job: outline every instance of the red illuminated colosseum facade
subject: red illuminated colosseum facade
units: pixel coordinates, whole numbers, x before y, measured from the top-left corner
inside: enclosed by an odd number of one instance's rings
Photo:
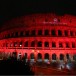
[[[23,17],[13,19],[5,23],[3,26],[0,30],[0,56],[4,57],[2,58],[12,56],[15,52],[17,56],[17,59],[23,58],[23,57],[33,62],[33,61],[37,61],[42,62],[42,61],[47,62],[47,61],[51,62],[56,61],[69,61],[67,60],[75,61],[76,59],[76,16],[68,15],[66,15],[66,14],[62,16],[60,15],[53,14],[47,13],[49,14],[33,14],[25,16],[21,16]]]

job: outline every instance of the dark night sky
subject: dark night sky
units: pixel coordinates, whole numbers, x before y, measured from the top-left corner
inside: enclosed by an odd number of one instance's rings
[[[6,21],[16,17],[25,15],[33,13],[44,13],[53,12],[61,15],[67,13],[65,14],[69,14],[76,15],[76,4],[75,0],[0,0],[0,25]]]

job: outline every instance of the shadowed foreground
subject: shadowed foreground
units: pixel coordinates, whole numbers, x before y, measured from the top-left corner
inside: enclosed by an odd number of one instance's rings
[[[29,64],[24,62],[25,61],[17,61],[16,59],[10,58],[12,59],[2,60],[0,62],[0,75],[34,75],[34,74],[30,69],[30,68]]]

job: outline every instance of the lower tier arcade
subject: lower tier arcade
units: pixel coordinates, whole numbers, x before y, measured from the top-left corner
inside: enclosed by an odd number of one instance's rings
[[[0,52],[0,58],[10,58],[8,57],[16,55],[17,57],[17,59],[23,59],[23,58],[27,60],[30,60],[32,62],[36,61],[40,62],[44,61],[45,62],[49,62],[47,61],[51,62],[62,61],[68,62],[66,61],[76,61],[76,53],[75,52],[76,50],[67,49],[61,50],[62,49],[57,49],[53,50],[55,49],[49,50],[35,49],[18,49],[14,48],[16,49],[1,49]]]

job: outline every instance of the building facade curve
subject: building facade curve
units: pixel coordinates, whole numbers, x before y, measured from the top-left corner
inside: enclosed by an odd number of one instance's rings
[[[11,56],[15,53],[16,53],[17,59],[22,59],[24,57],[26,57],[24,58],[33,62],[36,61],[42,62],[41,61],[47,62],[50,61],[50,62],[57,61],[67,61],[71,60],[72,61],[76,61],[76,16],[66,15],[61,16],[54,14],[49,13],[47,14],[33,14],[25,16],[18,18],[13,19],[7,22],[2,26],[4,27],[1,27],[0,32],[0,54],[2,58]]]

